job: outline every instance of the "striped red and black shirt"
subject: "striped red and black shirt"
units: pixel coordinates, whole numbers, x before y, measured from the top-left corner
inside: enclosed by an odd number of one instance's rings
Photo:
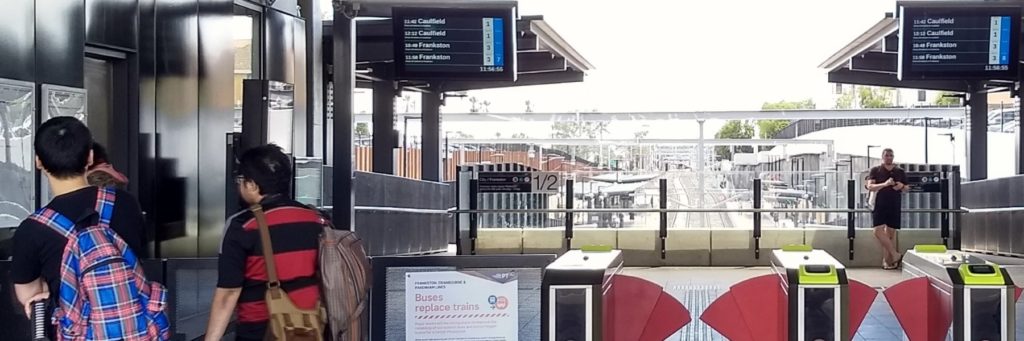
[[[297,202],[281,197],[270,197],[261,202],[266,213],[279,280],[293,302],[299,309],[313,309],[319,298],[317,271],[318,238],[322,230],[320,214]],[[238,303],[236,333],[239,339],[262,339],[266,331],[266,325],[269,318],[265,302],[265,291],[268,278],[263,257],[258,226],[251,212],[247,210],[237,214],[229,221],[220,250],[218,288],[242,288]]]

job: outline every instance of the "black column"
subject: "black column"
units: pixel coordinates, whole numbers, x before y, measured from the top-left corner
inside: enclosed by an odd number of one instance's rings
[[[296,58],[305,58],[305,69],[307,117],[306,126],[307,136],[305,140],[306,156],[322,156],[324,151],[316,150],[323,147],[322,125],[325,118],[322,100],[323,88],[323,30],[320,1],[314,0],[301,0],[300,3],[302,19],[305,20],[305,56],[296,56]]]
[[[394,100],[396,92],[394,88],[394,83],[389,81],[377,82],[373,82],[373,132],[372,137],[373,147],[372,151],[373,167],[373,173],[391,174],[395,174],[394,165],[394,150],[397,146],[397,140],[395,137],[394,123],[395,119],[394,106]]]
[[[983,92],[983,85],[980,83],[975,83],[970,86],[967,102],[969,109],[969,131],[966,135],[967,167],[968,176],[971,181],[987,179],[987,139],[988,129],[987,94]]]
[[[422,147],[421,167],[422,179],[426,181],[441,181],[443,172],[441,165],[443,154],[441,150],[441,130],[440,107],[442,103],[441,94],[436,92],[422,93],[422,111],[421,125]]]
[[[338,229],[353,230],[354,224],[354,193],[352,184],[353,178],[354,151],[353,138],[354,117],[355,63],[355,21],[343,11],[335,8],[333,28],[333,111],[334,115],[333,124],[334,128],[332,164],[333,168],[332,208],[333,222]]]

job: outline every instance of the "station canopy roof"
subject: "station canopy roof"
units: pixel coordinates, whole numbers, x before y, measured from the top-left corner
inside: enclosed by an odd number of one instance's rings
[[[539,15],[521,16],[516,23],[516,35],[517,81],[452,81],[441,84],[430,84],[412,81],[401,83],[406,90],[421,90],[450,92],[537,85],[582,82],[586,72],[595,68]],[[380,73],[381,67],[394,62],[393,30],[390,17],[392,8],[402,6],[516,6],[516,2],[502,1],[450,1],[445,2],[404,0],[400,1],[386,0],[364,0],[349,2],[359,5],[359,18],[356,22],[356,48],[357,80],[360,86],[368,86],[370,82],[384,79]],[[332,49],[332,21],[325,21],[323,29],[325,57],[330,57]]]
[[[968,92],[968,82],[952,80],[898,80],[897,75],[897,68],[899,53],[899,19],[894,17],[892,13],[886,13],[885,17],[872,26],[823,62],[819,66],[827,71],[829,83],[835,83],[945,91]],[[1013,83],[1004,81],[993,81],[985,86],[991,91],[1004,91],[1010,89]]]

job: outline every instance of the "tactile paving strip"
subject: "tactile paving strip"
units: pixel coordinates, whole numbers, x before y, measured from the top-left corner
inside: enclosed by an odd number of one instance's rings
[[[683,284],[670,282],[665,288],[666,292],[672,295],[684,305],[690,312],[692,321],[678,332],[665,340],[694,341],[712,341],[726,340],[723,336],[699,320],[700,316],[709,305],[723,293],[728,289],[726,286],[714,284]]]

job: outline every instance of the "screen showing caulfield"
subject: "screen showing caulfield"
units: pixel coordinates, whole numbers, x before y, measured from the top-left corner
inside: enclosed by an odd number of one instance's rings
[[[402,79],[422,79],[441,78],[456,79],[515,80],[514,9],[462,9],[394,8],[393,14],[395,45],[396,77]]]
[[[899,35],[901,49],[898,66],[901,79],[1001,79],[1012,80],[1017,78],[1018,40],[1021,6],[979,6],[975,3],[969,4],[956,3],[939,5],[932,3],[918,4],[901,2],[900,13],[901,18]]]

